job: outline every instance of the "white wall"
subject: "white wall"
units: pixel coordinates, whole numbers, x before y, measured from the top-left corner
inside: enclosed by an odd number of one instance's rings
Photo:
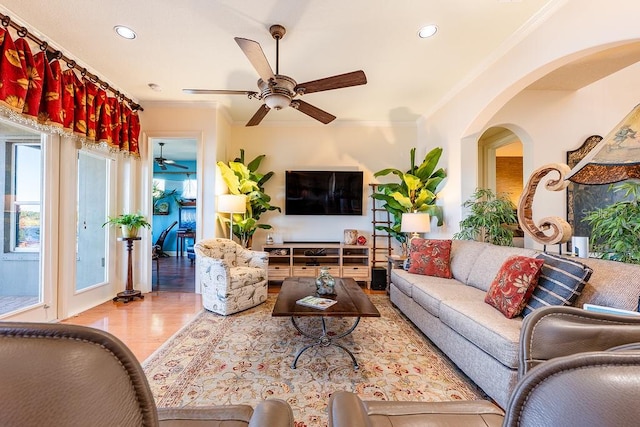
[[[265,173],[271,171],[275,173],[265,187],[266,193],[272,197],[272,204],[282,207],[284,213],[269,212],[260,219],[274,227],[275,237],[287,241],[343,241],[343,229],[356,229],[368,237],[372,231],[369,191],[369,183],[396,181],[389,177],[374,179],[373,174],[382,169],[391,167],[406,170],[410,166],[409,150],[417,144],[415,123],[402,123],[393,125],[373,123],[358,123],[338,122],[327,125],[311,122],[307,125],[282,124],[278,125],[266,124],[254,127],[234,126],[232,132],[232,141],[227,153],[229,160],[239,155],[241,147],[245,149],[245,158],[249,161],[261,154],[266,154],[259,171]],[[364,172],[364,190],[366,199],[366,211],[364,216],[286,216],[284,212],[285,170],[360,170]],[[266,238],[266,231],[258,230],[254,237],[254,247],[261,247]],[[416,157],[421,160],[428,151],[418,149]]]
[[[520,94],[528,85],[558,67],[595,51],[640,38],[640,27],[636,23],[640,10],[640,3],[628,0],[615,0],[604,2],[589,0],[568,0],[544,22],[538,22],[513,48],[487,67],[468,85],[452,96],[451,100],[434,113],[419,121],[418,133],[421,144],[434,144],[446,147],[443,156],[447,162],[449,182],[442,193],[446,226],[430,234],[450,237],[456,231],[462,215],[460,205],[473,191],[477,184],[477,141],[485,128],[499,125],[509,128],[521,138],[524,146],[525,176],[538,167],[553,161],[565,161],[566,151],[578,147],[585,138],[594,133],[606,133],[640,101],[640,87],[635,76],[638,70],[636,66],[577,92],[528,92]],[[540,216],[555,215],[566,217],[564,197],[555,193],[536,200],[536,208],[541,205]]]

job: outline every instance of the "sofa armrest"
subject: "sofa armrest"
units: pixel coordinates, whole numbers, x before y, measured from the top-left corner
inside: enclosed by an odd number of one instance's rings
[[[280,399],[269,399],[261,402],[257,405],[251,418],[249,425],[249,427],[294,427],[294,422],[293,411],[289,404]]]
[[[197,427],[202,427],[214,425],[218,425],[225,421],[235,421],[239,423],[244,423],[248,425],[251,419],[253,411],[252,407],[248,405],[222,405],[218,406],[190,407],[174,408],[158,408],[158,414],[159,424],[163,427],[176,427],[180,426]]]
[[[162,427],[176,427],[180,426],[193,427],[202,427],[216,425],[221,425],[225,422],[235,421],[234,425],[239,424],[251,427],[294,427],[294,422],[292,409],[285,401],[278,399],[269,399],[259,403],[254,410],[250,405],[224,405],[204,407],[158,408],[158,418]]]
[[[523,376],[532,368],[545,361],[555,358],[585,352],[608,350],[613,347],[640,341],[640,316],[628,316],[594,312],[568,306],[552,306],[538,309],[526,317],[523,322],[520,339],[521,341],[519,357],[519,377]]]
[[[236,253],[238,264],[243,263],[250,267],[264,269],[265,271],[268,267],[268,253],[263,251],[256,251],[244,248],[239,248]]]
[[[455,425],[497,427],[502,425],[504,413],[500,408],[488,401],[483,400],[461,401],[433,402],[405,401],[361,401],[356,394],[348,392],[336,392],[331,396],[329,404],[329,427],[370,427],[374,425],[403,425],[448,426]]]
[[[351,392],[339,391],[332,394],[328,403],[329,427],[372,427],[369,420],[363,403],[357,395]]]

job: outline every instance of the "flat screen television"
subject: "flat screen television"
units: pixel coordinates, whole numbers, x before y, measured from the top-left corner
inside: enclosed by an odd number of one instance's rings
[[[359,171],[286,171],[285,187],[286,185],[285,210],[285,215],[362,215],[363,195],[363,172]]]

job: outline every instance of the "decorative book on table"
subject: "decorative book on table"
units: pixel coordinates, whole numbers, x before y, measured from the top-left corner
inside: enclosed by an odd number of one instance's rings
[[[337,301],[332,299],[313,296],[308,296],[303,298],[296,301],[297,304],[304,306],[323,310],[337,303]]]

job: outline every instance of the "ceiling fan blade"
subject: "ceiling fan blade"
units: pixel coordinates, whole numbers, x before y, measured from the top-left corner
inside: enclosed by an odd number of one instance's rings
[[[163,163],[170,166],[186,169],[189,167],[179,164],[172,160],[164,160]]]
[[[295,91],[305,94],[348,87],[366,84],[367,82],[365,73],[361,70],[352,72],[325,78],[299,84],[295,87]]]
[[[243,95],[254,96],[258,93],[254,91],[232,90],[222,90],[200,89],[182,89],[183,92],[189,94],[197,94],[195,95],[204,94],[230,95]]]
[[[158,166],[159,166],[161,170],[167,170],[167,168],[163,162],[158,162]]]
[[[276,77],[275,76],[272,69],[259,43],[252,40],[236,37],[235,40],[246,56],[247,57],[258,74],[263,81],[268,82]]]
[[[270,110],[271,109],[264,104],[260,106],[260,107],[246,125],[247,127],[250,126],[254,126],[258,125]]]
[[[316,107],[304,101],[298,99],[291,102],[291,106],[303,113],[325,124],[327,124],[336,119],[336,117],[331,114]]]

